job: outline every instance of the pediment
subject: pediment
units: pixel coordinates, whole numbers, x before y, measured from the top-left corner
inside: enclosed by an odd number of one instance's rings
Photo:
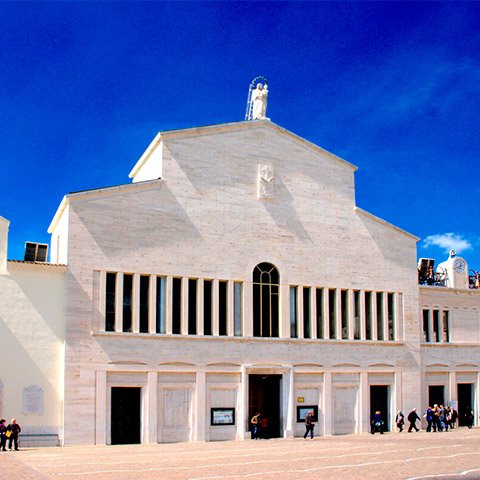
[[[354,172],[357,167],[334,154],[280,126],[268,120],[259,120],[220,124],[214,125],[159,132],[136,163],[129,174],[134,183],[138,182],[163,178],[163,154],[170,155],[164,151],[168,143],[171,147],[177,140],[182,141],[191,139],[200,142],[208,137],[215,136],[218,143],[228,145],[229,142],[222,142],[222,135],[227,135],[236,132],[243,132],[254,131],[258,138],[263,132],[270,132],[277,136],[279,140],[286,139],[300,147],[327,158],[342,167]]]
[[[162,362],[158,364],[160,365],[158,366],[180,366],[191,367],[195,367],[196,365],[192,363],[186,362]]]
[[[212,362],[214,363],[210,363],[206,364],[206,366],[211,367],[241,367],[241,365],[240,364],[225,362]]]
[[[143,362],[130,360],[116,360],[118,361],[112,361],[107,363],[110,365],[139,365],[146,366],[147,364]]]
[[[296,368],[306,367],[313,368],[323,368],[323,365],[315,363],[301,363],[299,364],[294,364],[293,366]]]
[[[394,366],[393,364],[381,363],[373,363],[368,365],[370,366],[368,367],[381,368],[393,368]]]
[[[430,368],[449,368],[449,365],[445,364],[437,363],[433,364],[429,364],[425,367]]]

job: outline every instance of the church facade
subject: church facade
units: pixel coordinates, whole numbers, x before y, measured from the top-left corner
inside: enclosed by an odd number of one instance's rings
[[[287,437],[303,435],[305,413],[313,408],[317,422],[316,435],[369,432],[371,413],[380,409],[389,429],[393,429],[396,410],[424,409],[429,402],[454,404],[459,411],[479,407],[480,353],[479,325],[480,291],[463,284],[464,272],[450,286],[419,286],[416,267],[416,237],[355,206],[354,166],[269,121],[259,120],[159,133],[129,174],[133,183],[65,195],[50,226],[52,268],[63,273],[64,310],[61,417],[56,428],[63,444],[143,443],[248,439],[251,417],[259,411],[264,419],[264,436]]]

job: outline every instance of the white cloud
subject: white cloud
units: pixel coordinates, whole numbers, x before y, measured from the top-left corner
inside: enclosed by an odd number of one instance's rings
[[[423,242],[423,247],[436,246],[442,248],[446,253],[453,249],[456,253],[460,253],[472,249],[472,245],[469,240],[465,239],[460,234],[450,233],[431,235],[426,237]]]

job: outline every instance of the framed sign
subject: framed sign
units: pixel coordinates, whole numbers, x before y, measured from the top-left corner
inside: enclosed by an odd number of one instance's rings
[[[228,425],[235,425],[235,408],[211,408],[211,426]]]
[[[313,419],[314,422],[318,422],[318,406],[311,406],[304,405],[300,406],[297,406],[297,423],[303,423],[305,422],[305,418],[309,411],[313,411],[314,418]]]

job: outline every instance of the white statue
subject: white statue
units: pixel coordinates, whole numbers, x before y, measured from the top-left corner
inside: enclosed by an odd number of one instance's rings
[[[258,83],[256,88],[257,89],[253,90],[251,100],[253,104],[252,113],[252,120],[261,119],[265,119],[266,117],[267,100],[268,94],[268,87],[266,83],[264,88],[261,83]]]

